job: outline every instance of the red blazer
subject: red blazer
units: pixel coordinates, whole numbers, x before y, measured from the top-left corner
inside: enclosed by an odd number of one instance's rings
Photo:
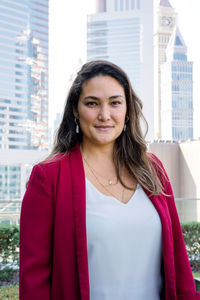
[[[34,167],[31,174],[27,190],[24,197],[21,210],[20,247],[20,300],[89,300],[89,286],[88,265],[86,231],[86,211],[85,178],[83,164],[78,144],[68,155],[60,154],[54,159],[48,162],[39,164]],[[163,251],[165,294],[165,300],[200,300],[200,293],[196,292],[193,278],[185,246],[173,196],[168,197],[162,196],[151,196],[149,192],[145,190],[159,214],[162,225]],[[167,182],[165,188],[166,193],[172,195],[171,185]]]

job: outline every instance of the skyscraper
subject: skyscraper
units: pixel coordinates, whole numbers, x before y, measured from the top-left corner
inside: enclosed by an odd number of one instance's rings
[[[155,91],[154,95],[155,99],[155,138],[161,138],[161,79],[160,68],[162,64],[166,61],[166,49],[174,29],[177,23],[177,14],[174,8],[173,8],[168,0],[160,0],[157,8],[156,9],[155,23],[154,44],[154,57],[155,67],[154,80],[155,78],[154,85]]]
[[[0,0],[0,97],[0,149],[44,149],[48,147],[48,0],[37,0],[39,1],[30,0],[10,1]]]
[[[34,159],[36,155],[33,150],[44,150],[48,148],[48,25],[49,13],[48,0],[0,0],[0,159],[0,199],[8,201],[5,207],[9,207],[9,200],[20,200],[24,191],[26,170],[31,169],[30,156]]]
[[[153,0],[99,0],[97,3],[97,13],[88,16],[87,27],[87,57],[88,61],[98,59],[104,59],[115,63],[122,67],[127,73],[136,92],[141,99],[144,105],[144,114],[149,124],[149,130],[148,139],[151,140],[154,136],[154,107],[153,84]]]
[[[161,133],[162,139],[175,140],[185,140],[193,138],[193,63],[187,60],[187,48],[182,36],[178,27],[176,27],[172,35],[166,50],[166,62],[161,65],[161,112],[162,116],[161,123]]]

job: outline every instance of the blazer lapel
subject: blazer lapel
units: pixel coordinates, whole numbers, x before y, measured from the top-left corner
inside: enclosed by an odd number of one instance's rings
[[[76,246],[79,278],[80,288],[81,300],[89,300],[89,283],[88,260],[87,248],[86,225],[86,200],[85,181],[85,177],[82,159],[79,147],[77,144],[74,149],[70,154],[70,159],[72,182],[72,194],[74,206],[75,233]]]

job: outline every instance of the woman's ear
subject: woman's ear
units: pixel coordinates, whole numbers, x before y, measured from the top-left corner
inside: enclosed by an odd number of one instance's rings
[[[74,117],[78,119],[79,117],[77,110],[74,108],[73,109],[73,113]]]

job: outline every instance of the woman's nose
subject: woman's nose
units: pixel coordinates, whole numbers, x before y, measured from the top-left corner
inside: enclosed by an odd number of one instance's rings
[[[106,105],[102,105],[104,106],[101,106],[99,111],[98,118],[98,119],[102,121],[106,121],[106,120],[110,119],[110,111],[108,106]]]

